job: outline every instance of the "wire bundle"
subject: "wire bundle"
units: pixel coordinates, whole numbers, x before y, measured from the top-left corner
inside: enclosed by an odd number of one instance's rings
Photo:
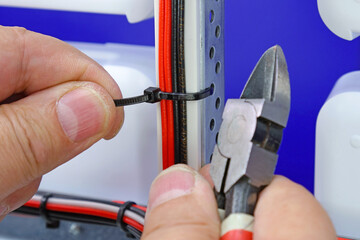
[[[121,227],[126,232],[129,237],[140,239],[143,230],[146,207],[140,206],[130,202],[114,202],[60,195],[40,193],[38,193],[23,206],[14,212],[37,216],[42,216],[50,226],[57,226],[56,222],[63,220],[74,221],[78,222]]]
[[[170,92],[186,93],[185,74],[184,41],[184,9],[185,5],[184,0],[160,0],[159,4],[159,83],[161,91]],[[165,169],[176,163],[187,163],[187,125],[186,102],[182,102],[161,101],[161,108],[162,142],[163,168]]]

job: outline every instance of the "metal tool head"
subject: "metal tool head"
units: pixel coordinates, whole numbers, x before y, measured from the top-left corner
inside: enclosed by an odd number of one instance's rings
[[[213,154],[213,158],[210,173],[213,179],[216,191],[225,193],[244,176],[248,177],[252,185],[259,187],[267,185],[272,179],[277,161],[277,154],[282,138],[282,132],[284,127],[286,127],[290,110],[290,84],[286,61],[281,47],[275,46],[266,51],[257,64],[246,85],[240,99],[230,99],[226,104],[223,115],[223,121],[219,132],[218,141]]]
[[[286,127],[290,110],[290,94],[291,96],[290,88],[289,75],[286,60],[282,49],[280,46],[276,45],[265,52],[257,64],[250,77],[246,85],[240,98],[243,99],[265,99],[266,103],[268,106],[264,116],[284,127]]]

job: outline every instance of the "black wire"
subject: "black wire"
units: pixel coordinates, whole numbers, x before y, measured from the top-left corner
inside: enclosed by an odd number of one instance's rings
[[[178,37],[178,67],[177,71],[178,77],[178,91],[181,93],[186,93],[186,88],[185,65],[185,42],[184,38],[185,34],[185,0],[177,0],[178,14],[178,22],[177,20],[178,29],[177,33]],[[180,158],[179,163],[187,164],[188,159],[187,148],[187,107],[186,102],[182,101],[183,102],[179,102],[179,117],[180,139]]]
[[[172,56],[171,54],[172,60],[172,84],[173,92],[178,92],[178,75],[177,71],[178,65],[178,37],[178,7],[177,0],[172,0],[172,31],[171,35],[172,41],[171,40],[172,45],[171,48]],[[174,130],[174,160],[175,164],[180,163],[180,127],[179,106],[179,102],[173,100]]]
[[[12,212],[14,213],[23,214],[35,216],[40,216],[39,209],[30,207],[23,206],[19,208]]]
[[[140,239],[142,234],[140,231],[133,227],[129,225],[127,225],[127,228],[130,233],[137,239]]]

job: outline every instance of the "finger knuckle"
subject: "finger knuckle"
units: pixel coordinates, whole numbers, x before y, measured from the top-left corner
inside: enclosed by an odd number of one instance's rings
[[[26,36],[28,32],[28,30],[22,27],[11,27],[9,28],[12,34],[9,35],[13,36],[10,38],[13,40],[11,44],[16,48],[17,55],[17,59],[15,60],[19,63],[18,67],[19,66],[18,72],[21,73],[19,77],[19,79],[23,79],[25,76],[28,60],[26,56]]]
[[[23,27],[11,27],[10,29],[15,33],[19,35],[20,37],[24,37],[23,36],[27,31],[27,29]]]
[[[40,146],[38,141],[36,141],[37,130],[39,127],[37,123],[33,121],[26,111],[20,107],[16,108],[12,106],[6,105],[2,105],[0,109],[0,114],[2,119],[3,125],[7,126],[8,148],[15,153],[11,155],[16,158],[15,162],[17,162],[17,169],[22,172],[22,174],[26,181],[31,181],[39,176],[40,166],[41,161],[40,161],[42,153],[41,150],[46,150]]]

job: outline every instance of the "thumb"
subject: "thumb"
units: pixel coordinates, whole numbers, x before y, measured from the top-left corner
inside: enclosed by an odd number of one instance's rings
[[[167,169],[160,174],[154,181],[151,188],[150,193],[147,213],[145,221],[145,227],[142,239],[145,240],[179,239],[194,240],[218,240],[220,231],[220,222],[217,211],[217,206],[212,189],[207,181],[199,173],[184,165],[178,165]]]
[[[77,81],[64,83],[33,94],[16,102],[0,105],[0,183],[0,205],[12,207],[15,203],[9,202],[9,197],[46,173],[80,153],[102,138],[109,136],[113,136],[120,127],[122,120],[122,113],[116,110],[112,98],[104,88],[94,83]]]

